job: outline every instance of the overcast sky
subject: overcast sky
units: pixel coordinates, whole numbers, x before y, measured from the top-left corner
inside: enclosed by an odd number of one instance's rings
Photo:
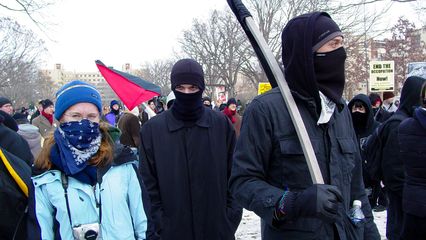
[[[178,40],[182,35],[182,30],[190,28],[193,18],[206,18],[213,9],[223,10],[227,7],[226,0],[101,0],[60,0],[45,13],[51,16],[49,20],[57,25],[50,28],[48,34],[54,41],[46,39],[47,51],[45,68],[53,68],[54,63],[62,63],[67,71],[97,71],[94,61],[99,59],[109,66],[113,66],[119,70],[124,63],[129,63],[135,68],[148,61],[173,57],[173,51],[179,49]],[[399,15],[403,15],[415,22],[414,14],[410,9],[408,4],[394,4],[389,15],[391,21],[395,22]]]

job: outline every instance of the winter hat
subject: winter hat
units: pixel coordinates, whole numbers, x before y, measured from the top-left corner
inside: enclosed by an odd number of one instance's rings
[[[202,93],[205,88],[204,77],[204,73],[202,67],[199,63],[192,59],[182,59],[175,63],[172,69],[171,74],[171,84],[172,90],[175,90],[176,86],[183,84],[191,84],[199,87]]]
[[[227,102],[227,107],[228,107],[232,104],[238,105],[237,104],[237,103],[235,99],[236,98],[230,98]]]
[[[343,35],[339,27],[338,26],[331,18],[328,14],[324,13],[324,14],[319,16],[315,23],[312,42],[313,47],[312,48],[312,52],[316,52],[320,47],[324,45],[324,44],[337,36],[341,36]]]
[[[370,93],[369,97],[371,105],[374,106],[375,106],[378,101],[379,101],[381,106],[382,102],[380,95],[379,95],[376,93]]]
[[[46,99],[42,101],[41,104],[44,110],[45,109],[49,107],[49,106],[53,106],[54,104],[51,100],[47,99]]]
[[[110,103],[110,108],[112,109],[113,106],[117,104],[119,107],[120,105],[120,103],[116,100],[112,100]]]
[[[55,107],[55,117],[58,121],[67,109],[75,104],[85,102],[94,104],[98,109],[101,114],[102,110],[102,103],[100,94],[97,89],[93,86],[80,80],[75,80],[66,84],[61,88],[60,88],[56,94],[57,101]]]
[[[395,96],[393,92],[384,92],[383,95],[383,100],[388,100],[386,99],[393,98]]]
[[[10,100],[9,99],[4,97],[0,97],[0,107],[2,107],[4,105],[9,103],[12,104]]]

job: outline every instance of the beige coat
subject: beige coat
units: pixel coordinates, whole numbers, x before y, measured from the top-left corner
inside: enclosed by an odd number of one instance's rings
[[[55,120],[53,121],[53,125],[51,125],[47,118],[42,115],[39,115],[39,116],[33,119],[32,124],[33,125],[39,128],[39,131],[42,137],[45,138],[51,132],[53,132],[58,124],[59,123]]]

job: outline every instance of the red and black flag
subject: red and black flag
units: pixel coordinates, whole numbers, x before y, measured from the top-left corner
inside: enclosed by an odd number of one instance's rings
[[[129,110],[131,110],[135,107],[141,103],[149,100],[156,96],[159,96],[161,93],[161,88],[158,86],[139,77],[107,67],[99,60],[96,60],[96,64],[101,74],[105,79],[120,99]]]

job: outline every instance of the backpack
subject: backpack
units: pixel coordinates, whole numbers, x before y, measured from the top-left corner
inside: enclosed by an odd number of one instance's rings
[[[32,185],[31,180],[31,168],[21,159],[1,148],[0,149],[0,202],[1,206],[0,213],[0,239],[25,239],[26,220],[28,200],[28,195],[31,190]]]
[[[388,123],[394,121],[401,122],[408,117],[401,114],[392,114],[392,116],[383,123],[378,126],[375,130],[368,138],[364,143],[361,149],[364,153],[366,157],[366,165],[367,173],[372,180],[380,181],[383,179],[382,166],[381,168],[382,162],[382,151],[384,146],[383,135],[383,130]]]

